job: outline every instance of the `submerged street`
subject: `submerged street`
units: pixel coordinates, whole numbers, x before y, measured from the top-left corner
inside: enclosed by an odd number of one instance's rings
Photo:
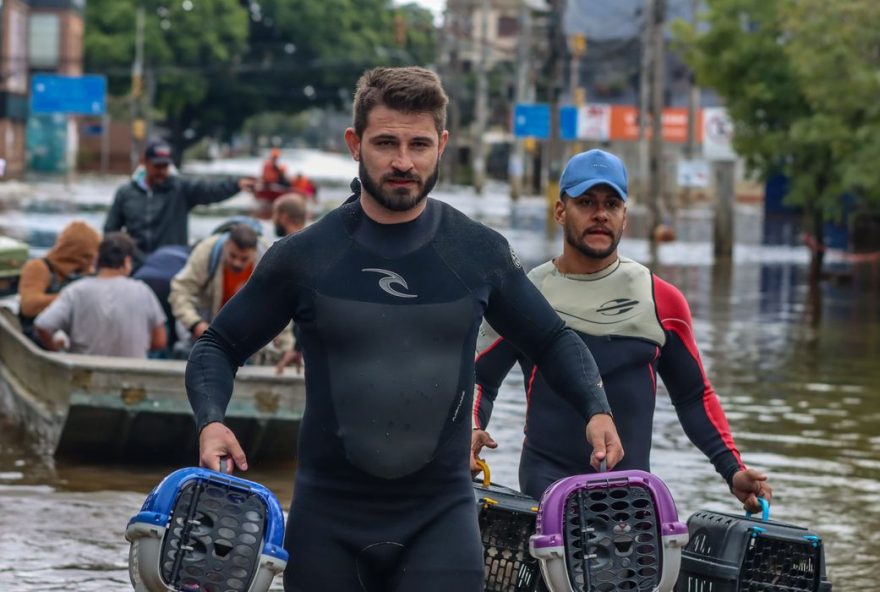
[[[816,324],[806,282],[807,253],[803,247],[761,245],[761,213],[756,208],[740,207],[737,216],[738,242],[732,267],[712,263],[711,219],[703,208],[688,212],[678,222],[679,241],[661,245],[655,273],[678,286],[689,300],[706,371],[720,397],[745,462],[768,473],[775,490],[771,518],[808,527],[823,536],[829,577],[837,591],[868,591],[877,589],[876,563],[880,552],[880,445],[876,427],[880,418],[880,305],[880,266],[875,258],[856,263],[833,251],[828,257],[832,277],[822,285],[822,315]],[[138,510],[148,491],[177,466],[100,465],[34,456],[23,434],[4,423],[0,431],[0,590],[15,592],[61,590],[123,590],[128,589],[126,523]],[[737,513],[741,510],[702,454],[687,440],[661,384],[655,417],[652,470],[670,486],[682,521],[701,508]],[[434,194],[505,234],[528,269],[557,254],[560,239],[545,237],[543,201],[533,197],[512,205],[500,185],[481,198],[466,190],[442,188]],[[80,180],[65,201],[61,184],[46,182],[40,194],[63,196],[57,200],[41,200],[39,195],[15,202],[12,209],[0,212],[0,226],[19,235],[50,237],[70,217],[82,217],[98,228],[116,178]],[[523,378],[516,367],[505,383],[489,430],[501,447],[486,453],[495,481],[515,488],[524,413]],[[293,466],[257,465],[244,476],[272,488],[285,508],[291,499]],[[637,236],[627,236],[621,244],[622,254],[648,264],[648,244]],[[205,236],[227,214],[212,212],[192,217],[193,238]],[[321,192],[324,205],[340,201],[347,195],[343,185]],[[639,230],[639,209],[634,207],[630,229]],[[232,202],[247,208],[248,195],[241,195]]]

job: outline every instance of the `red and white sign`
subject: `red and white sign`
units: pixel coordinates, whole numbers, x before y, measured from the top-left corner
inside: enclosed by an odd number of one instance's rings
[[[610,139],[612,106],[607,104],[588,104],[579,108],[578,118],[577,135],[578,139],[605,141]]]

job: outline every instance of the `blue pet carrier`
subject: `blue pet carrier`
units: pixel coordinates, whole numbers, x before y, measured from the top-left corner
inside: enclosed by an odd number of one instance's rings
[[[130,543],[129,573],[136,592],[266,592],[276,574],[284,570],[289,554],[283,549],[284,519],[279,503],[271,492],[259,484],[229,475],[199,468],[189,468],[172,472],[148,495],[140,511],[129,521],[125,536]]]

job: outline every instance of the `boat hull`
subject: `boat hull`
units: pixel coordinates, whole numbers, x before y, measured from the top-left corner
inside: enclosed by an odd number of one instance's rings
[[[198,442],[190,406],[185,393],[184,378],[186,362],[174,360],[146,360],[45,352],[36,346],[19,332],[16,319],[6,311],[0,312],[0,413],[24,428],[40,453],[91,459],[124,460],[140,459],[196,462]],[[297,432],[305,405],[305,379],[289,370],[282,376],[276,376],[273,367],[247,366],[239,369],[225,422],[236,434],[250,459],[289,459],[295,456]]]

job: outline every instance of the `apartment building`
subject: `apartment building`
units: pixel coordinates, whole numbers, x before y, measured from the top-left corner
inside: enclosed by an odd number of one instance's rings
[[[83,13],[85,0],[0,0],[0,158],[4,162],[3,178],[19,178],[28,170],[28,153],[31,161],[55,162],[59,145],[62,152],[69,143],[76,139],[69,136],[76,131],[63,116],[31,115],[28,108],[31,75],[37,73],[54,73],[66,75],[82,75],[84,22]]]

